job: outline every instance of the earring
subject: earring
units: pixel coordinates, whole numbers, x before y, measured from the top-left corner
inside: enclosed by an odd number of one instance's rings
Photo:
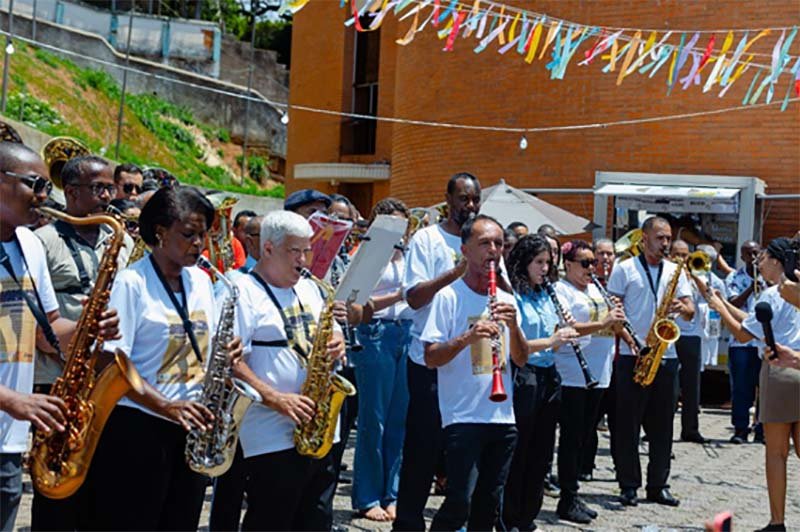
[[[160,234],[157,234],[156,237],[157,243],[157,247],[159,248],[163,248],[163,240]]]

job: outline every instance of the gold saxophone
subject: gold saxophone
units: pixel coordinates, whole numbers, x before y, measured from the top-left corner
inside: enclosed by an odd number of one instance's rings
[[[142,258],[149,250],[148,246],[144,241],[141,236],[137,236],[134,242],[134,246],[129,257],[127,262],[127,266],[129,266]]]
[[[668,309],[673,299],[685,265],[683,258],[676,261],[677,267],[673,275],[658,307],[647,336],[645,342],[649,350],[646,354],[637,358],[634,370],[634,381],[643,387],[649,386],[654,380],[661,363],[663,355],[667,348],[680,338],[680,328],[668,315]]]
[[[113,216],[106,214],[77,218],[49,208],[39,207],[39,211],[73,225],[107,224],[113,229],[114,235],[99,264],[97,280],[79,319],[66,352],[66,362],[62,374],[53,385],[51,395],[61,398],[67,406],[65,431],[47,433],[36,431],[30,456],[30,469],[33,482],[39,492],[49,498],[61,499],[71,495],[83,484],[103,428],[117,401],[131,389],[142,392],[142,379],[126,355],[118,350],[111,362],[103,365],[103,339],[99,337],[99,316],[107,307],[111,285],[116,273],[118,256],[123,243],[124,226]]]
[[[300,392],[315,402],[315,413],[310,421],[297,427],[294,433],[294,441],[296,449],[299,454],[319,459],[325,457],[332,447],[339,414],[345,397],[355,395],[356,390],[352,383],[334,372],[334,361],[328,356],[327,345],[332,337],[334,322],[333,311],[334,291],[331,286],[314,276],[307,270],[303,270],[303,275],[312,280],[327,294],[325,302],[317,324],[312,350],[307,359],[306,364],[307,375]]]

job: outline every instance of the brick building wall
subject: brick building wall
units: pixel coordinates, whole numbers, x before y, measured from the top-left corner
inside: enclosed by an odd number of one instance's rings
[[[474,172],[487,185],[501,178],[516,187],[592,188],[596,171],[753,176],[765,180],[768,194],[800,193],[800,105],[795,103],[782,113],[777,106],[688,119],[575,131],[529,133],[527,151],[519,149],[519,133],[481,132],[379,122],[375,156],[351,158],[339,156],[340,118],[294,111],[289,128],[288,189],[312,186],[353,195],[362,210],[389,193],[413,205],[428,205],[441,200],[447,176],[458,170]],[[602,62],[581,68],[573,59],[564,80],[551,80],[542,60],[529,65],[512,50],[503,56],[496,53],[497,43],[479,55],[472,52],[477,41],[457,39],[454,52],[442,53],[443,43],[427,28],[407,47],[397,46],[393,41],[406,33],[410,20],[399,23],[390,14],[381,30],[381,49],[379,114],[412,119],[525,128],[602,122],[712,110],[740,105],[753,76],[749,72],[720,100],[715,90],[703,95],[701,87],[676,88],[666,96],[665,67],[653,79],[633,73],[617,88],[615,74],[602,74]],[[800,3],[794,0],[768,2],[718,1],[555,0],[541,1],[505,0],[509,3],[583,23],[623,27],[697,29],[777,27],[800,23]],[[347,14],[333,1],[313,0],[295,18],[290,98],[292,103],[332,109],[347,109],[350,81],[342,73],[352,62],[352,30],[341,26]],[[376,186],[298,182],[291,178],[293,164],[305,162],[368,162],[390,160],[392,179]],[[765,238],[791,233],[800,228],[800,200],[781,200],[766,203]],[[593,197],[574,194],[543,198],[578,214],[591,219]],[[755,52],[769,54],[778,36],[773,35],[754,47]],[[774,98],[784,98],[786,76]],[[791,48],[792,55],[800,55],[800,38]],[[754,59],[769,65],[769,55]],[[708,35],[697,44],[705,46]]]

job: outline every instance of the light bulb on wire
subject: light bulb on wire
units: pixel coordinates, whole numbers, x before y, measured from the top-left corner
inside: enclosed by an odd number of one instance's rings
[[[526,150],[528,147],[528,141],[525,135],[522,135],[522,136],[519,142],[519,148],[522,150]]]
[[[5,49],[6,53],[10,55],[14,54],[15,50],[13,43],[10,41],[9,41]]]
[[[280,120],[282,124],[286,125],[287,123],[288,125],[289,121],[288,109],[282,116]]]

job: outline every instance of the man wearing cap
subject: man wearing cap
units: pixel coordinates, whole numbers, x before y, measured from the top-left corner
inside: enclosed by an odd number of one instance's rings
[[[331,204],[331,200],[329,196],[323,193],[313,189],[302,189],[292,193],[285,199],[284,206],[284,210],[292,211],[302,216],[307,219],[314,213],[318,211],[325,212]]]

